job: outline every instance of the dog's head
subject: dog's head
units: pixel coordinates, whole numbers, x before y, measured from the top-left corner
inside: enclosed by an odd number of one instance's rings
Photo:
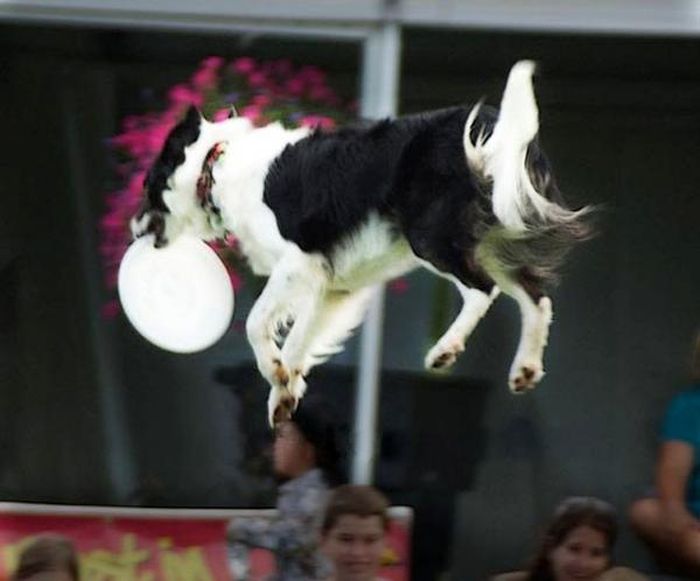
[[[134,239],[147,234],[153,234],[156,247],[165,246],[180,234],[186,232],[204,240],[212,240],[224,237],[225,231],[219,211],[207,193],[202,194],[202,180],[211,179],[211,162],[221,144],[251,130],[251,123],[246,119],[233,115],[227,120],[212,124],[204,119],[195,107],[191,107],[183,118],[170,132],[158,157],[145,177],[143,200],[138,212],[131,220],[131,229]]]

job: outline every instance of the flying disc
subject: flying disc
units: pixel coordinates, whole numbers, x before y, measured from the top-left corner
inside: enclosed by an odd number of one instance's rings
[[[189,353],[203,350],[217,342],[229,328],[234,308],[234,294],[226,268],[213,249],[197,238],[182,235],[162,248],[154,248],[153,237],[149,235],[135,240],[130,246],[121,261],[118,278],[118,291],[125,314],[135,329],[147,340],[165,350],[180,353]]]

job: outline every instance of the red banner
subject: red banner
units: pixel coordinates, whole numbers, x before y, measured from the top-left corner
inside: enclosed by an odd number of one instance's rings
[[[225,542],[225,520],[112,518],[35,515],[0,515],[0,544],[2,548],[2,574],[6,577],[13,570],[19,550],[35,535],[44,532],[60,533],[72,539],[79,553],[83,581],[201,581],[230,580]]]
[[[6,580],[14,569],[19,551],[37,534],[48,532],[63,534],[73,541],[79,554],[83,581],[264,581],[274,570],[274,556],[263,549],[247,549],[237,546],[227,547],[225,532],[229,520],[251,515],[254,511],[204,511],[59,507],[13,504],[0,505],[0,581]],[[408,573],[411,515],[409,509],[393,509],[381,577],[389,581],[409,581]],[[259,511],[270,515],[272,511]]]

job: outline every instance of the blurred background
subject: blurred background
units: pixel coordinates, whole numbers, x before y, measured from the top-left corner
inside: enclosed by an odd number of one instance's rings
[[[460,309],[458,294],[431,275],[418,271],[387,290],[383,308],[375,312],[381,333],[377,457],[372,480],[396,502],[416,508],[413,579],[476,579],[521,565],[535,544],[534,533],[563,495],[588,494],[608,499],[621,511],[651,485],[658,423],[667,400],[685,385],[691,340],[700,323],[700,3],[678,0],[658,3],[630,0],[562,4],[553,0],[285,1],[139,2],[135,0],[34,0],[0,3],[0,496],[2,500],[164,507],[268,507],[275,495],[266,457],[265,384],[258,376],[242,325],[261,284],[241,267],[234,326],[219,344],[196,355],[171,355],[142,340],[118,310],[104,308],[114,299],[99,250],[107,194],[115,188],[115,160],[109,139],[120,132],[124,118],[157,108],[170,87],[187,79],[205,57],[250,58],[318,67],[345,102],[359,101],[364,113],[407,113],[478,101],[498,104],[510,65],[522,58],[536,59],[542,141],[570,204],[599,203],[598,237],[575,250],[553,295],[555,315],[545,359],[546,377],[536,391],[520,398],[510,395],[506,382],[520,327],[516,304],[506,298],[497,301],[468,343],[467,349],[450,375],[428,375],[421,366],[426,351]],[[351,461],[358,367],[362,365],[359,335],[337,356],[311,374],[309,385],[337,408]],[[651,571],[654,566],[641,543],[624,527],[616,556],[621,562]],[[367,109],[375,91],[388,99]]]

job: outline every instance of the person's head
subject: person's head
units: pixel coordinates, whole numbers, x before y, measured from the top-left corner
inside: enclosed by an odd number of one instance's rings
[[[12,581],[79,581],[79,570],[77,554],[71,541],[61,535],[45,534],[34,539],[21,551],[16,569],[12,577]]]
[[[339,453],[334,425],[320,405],[302,402],[291,419],[276,425],[273,453],[274,472],[281,478],[286,479],[295,478],[314,468],[321,468],[328,483],[334,484],[338,481],[339,461]]]
[[[594,581],[611,566],[611,554],[617,535],[617,517],[611,505],[597,498],[585,497],[573,497],[565,500],[557,508],[551,521],[546,529],[544,537],[531,569],[529,581]]]
[[[367,581],[374,580],[379,569],[384,546],[385,534],[388,527],[388,500],[372,486],[345,485],[334,490],[328,502],[322,525],[321,547],[334,566],[334,581]]]

